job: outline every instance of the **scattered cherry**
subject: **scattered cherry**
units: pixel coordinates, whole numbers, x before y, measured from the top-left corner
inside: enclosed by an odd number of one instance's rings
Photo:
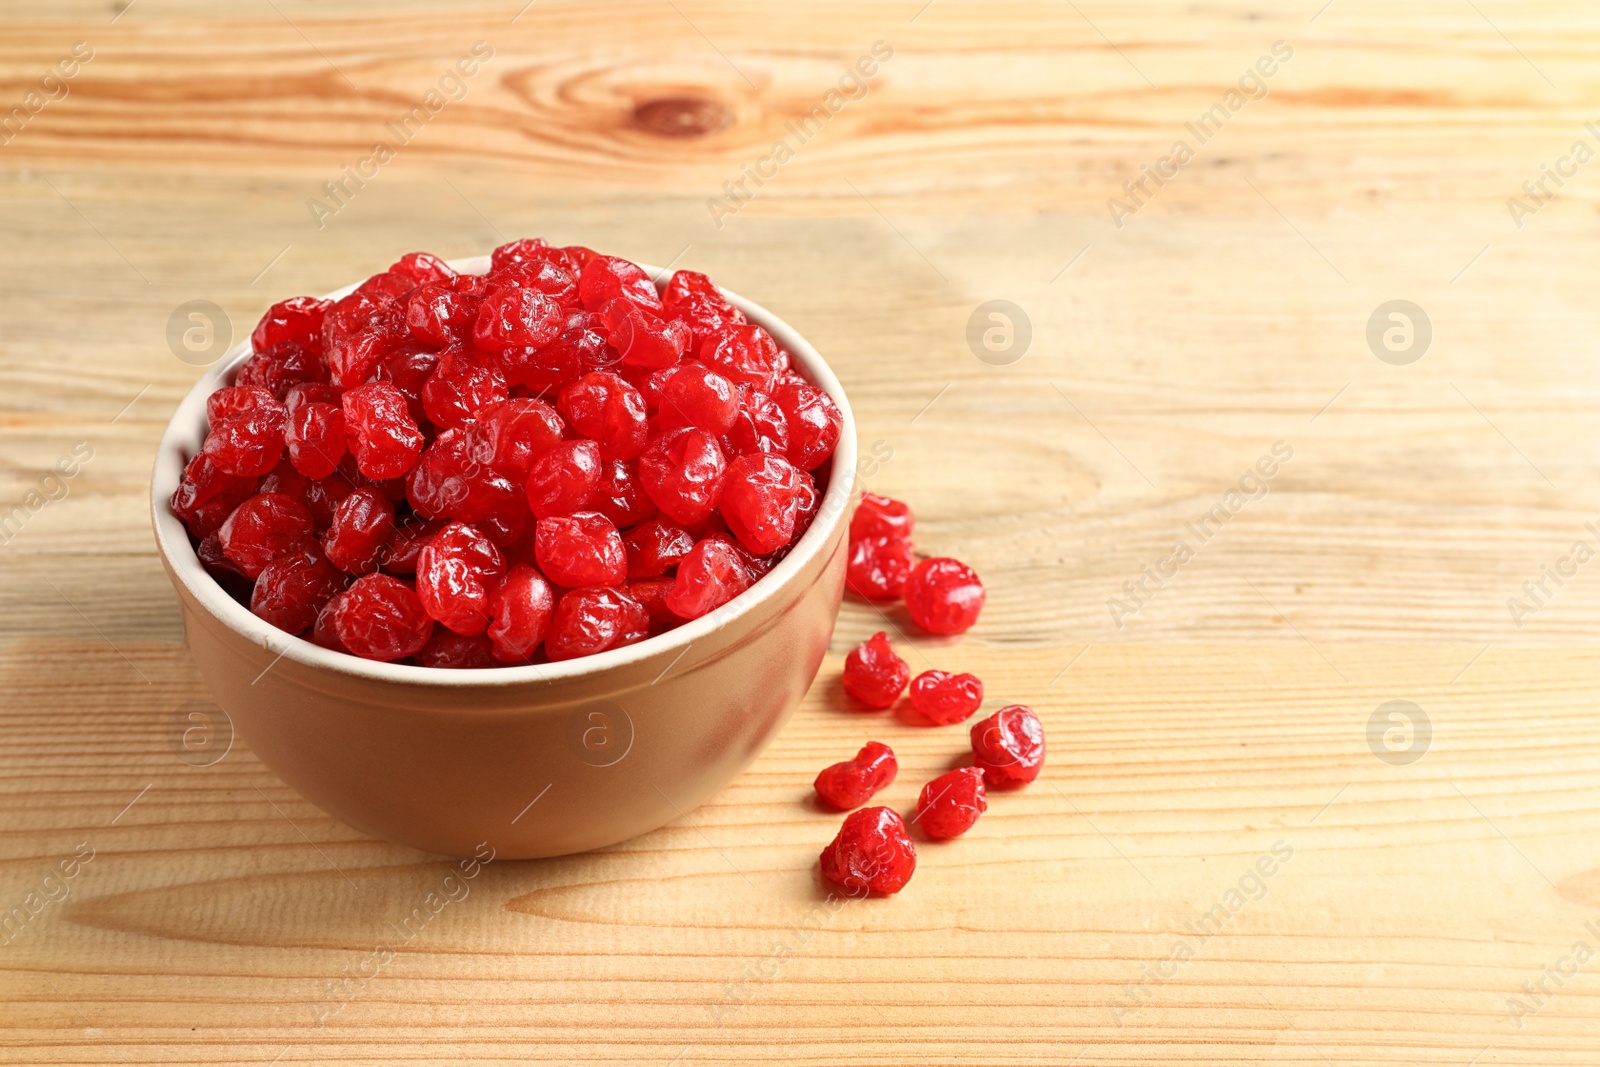
[[[956,837],[970,829],[987,807],[984,783],[985,769],[981,767],[962,767],[943,774],[926,784],[919,796],[914,820],[930,838],[943,839]]]
[[[867,743],[852,759],[831,765],[820,772],[814,783],[815,790],[824,803],[838,810],[848,810],[858,807],[895,780],[898,766],[894,753],[887,745],[874,741]]]
[[[970,567],[951,558],[933,558],[920,561],[912,570],[905,583],[904,594],[907,610],[918,626],[931,633],[945,635],[963,632],[975,623],[985,602],[985,589],[977,575]]]
[[[909,539],[913,530],[914,516],[909,506],[903,502],[865,491],[851,519],[850,528],[851,541],[874,537],[901,540]]]
[[[893,651],[885,632],[878,632],[846,655],[843,672],[843,682],[846,693],[868,708],[881,709],[890,707],[905,689],[910,675],[908,663]]]
[[[970,734],[975,764],[986,772],[989,783],[993,785],[1018,785],[1032,782],[1041,771],[1045,757],[1045,742],[1042,725],[1033,711],[1024,705],[1010,705],[972,726]]]
[[[876,537],[850,541],[846,583],[851,591],[867,599],[880,600],[897,598],[903,594],[906,581],[914,565],[913,548],[909,541]]]
[[[965,721],[982,705],[984,691],[982,681],[970,673],[951,674],[941,670],[928,670],[919,674],[911,680],[909,693],[912,706],[928,722],[935,725],[949,725]]]
[[[900,816],[889,807],[876,807],[858,810],[847,816],[838,834],[821,854],[820,867],[823,879],[849,890],[893,894],[904,888],[911,878],[916,866],[916,849]]]

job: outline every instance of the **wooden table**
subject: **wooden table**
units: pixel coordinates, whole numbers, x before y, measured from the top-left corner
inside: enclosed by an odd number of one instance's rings
[[[0,104],[25,108],[1,144],[0,512],[24,508],[0,547],[0,890],[3,906],[40,905],[0,951],[0,1060],[10,1063],[1154,1064],[1594,1064],[1600,1054],[1600,673],[1596,548],[1600,164],[1571,154],[1600,146],[1600,11],[1576,2],[1218,4],[906,0],[761,7],[715,0],[503,4],[106,2],[17,0],[0,33]],[[776,310],[816,341],[850,390],[864,444],[884,457],[865,483],[915,503],[921,546],[970,560],[992,591],[985,617],[962,641],[911,640],[913,666],[976,670],[993,696],[1033,704],[1049,729],[1051,763],[1033,788],[1001,797],[964,840],[929,846],[906,893],[820,913],[814,858],[837,824],[806,803],[811,776],[870,737],[893,744],[904,768],[885,801],[901,807],[961,750],[962,734],[843,711],[834,678],[849,646],[902,617],[847,603],[824,674],[784,735],[724,794],[650,836],[586,857],[492,865],[400,950],[391,926],[441,884],[449,864],[361,836],[307,804],[218,731],[173,744],[202,689],[150,539],[145,484],[157,435],[200,366],[167,332],[190,300],[218,305],[217,330],[241,337],[271,299],[337,287],[416,247],[458,257],[531,233],[699,268]],[[1010,346],[983,304],[1009,300]],[[845,77],[881,41],[874,75]]]

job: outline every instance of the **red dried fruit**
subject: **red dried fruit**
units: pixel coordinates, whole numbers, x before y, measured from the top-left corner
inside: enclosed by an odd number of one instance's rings
[[[720,512],[740,544],[754,555],[763,556],[781,549],[793,539],[804,486],[810,482],[810,477],[779,456],[756,454],[738,457],[728,464],[723,484]]]
[[[288,462],[280,461],[274,469],[261,478],[256,491],[260,493],[282,493],[306,503],[311,480],[300,474]]]
[[[650,633],[654,635],[666,632],[685,622],[665,604],[665,598],[673,586],[673,578],[648,578],[628,581],[622,590],[645,607],[650,619]]]
[[[297,385],[289,391],[286,402],[287,419],[284,435],[290,461],[297,471],[308,478],[322,479],[332,474],[347,451],[342,401],[332,387],[319,385]],[[331,393],[335,395],[331,400],[318,399]]]
[[[420,397],[424,412],[432,423],[441,430],[461,427],[474,418],[480,410],[507,398],[508,386],[497,364],[486,355],[468,346],[454,346],[441,352],[437,366],[422,387]]]
[[[982,682],[976,676],[966,673],[953,675],[942,670],[928,670],[919,674],[911,681],[909,694],[912,707],[928,722],[935,725],[948,725],[964,721],[982,705],[984,691]]]
[[[707,338],[697,352],[701,361],[736,384],[747,384],[764,391],[770,388],[787,363],[770,334],[759,326],[746,324],[727,327]]]
[[[583,307],[590,311],[602,311],[612,300],[623,298],[641,307],[659,312],[662,306],[660,297],[654,284],[644,270],[635,264],[621,258],[595,255],[583,266],[579,278],[579,289]]]
[[[335,507],[331,524],[321,540],[323,549],[332,565],[349,574],[364,574],[377,569],[384,549],[395,529],[395,507],[387,498],[371,487],[363,487],[353,491]]]
[[[384,547],[380,560],[382,569],[394,574],[415,575],[418,557],[423,547],[448,524],[442,520],[425,520],[418,516],[413,515],[398,523],[390,539]]]
[[[722,303],[725,299],[719,289],[706,274],[688,270],[678,270],[672,276],[661,295],[662,304],[669,308],[691,297],[707,298]]]
[[[591,441],[578,439],[559,442],[534,462],[527,476],[526,493],[528,504],[534,516],[541,520],[562,515],[569,515],[585,508],[602,477],[602,464],[599,446]]]
[[[265,349],[259,349],[240,368],[235,376],[235,385],[264,387],[281,401],[293,386],[304,383],[327,383],[330,379],[329,370],[322,357],[320,348],[311,348],[297,341],[285,341]]]
[[[943,774],[926,784],[920,792],[913,824],[920,823],[923,832],[933,839],[949,839],[960,835],[970,829],[987,807],[984,783],[985,771],[982,767],[962,767]]]
[[[405,255],[389,268],[389,273],[400,275],[408,279],[415,285],[442,284],[451,282],[458,276],[456,271],[438,257],[426,252],[413,252]]]
[[[292,635],[300,635],[312,627],[323,607],[345,587],[346,578],[314,547],[307,547],[280,556],[264,567],[256,579],[250,598],[250,610],[257,616]]]
[[[491,255],[491,272],[497,272],[507,267],[526,262],[541,262],[560,251],[552,248],[543,238],[530,238],[511,241],[496,248]]]
[[[443,627],[436,627],[432,635],[414,657],[419,666],[447,669],[481,669],[502,666],[494,656],[492,643],[486,635],[462,635]]]
[[[214,426],[229,420],[265,414],[281,414],[282,406],[266,388],[249,386],[220,387],[208,397],[206,406],[208,422]]]
[[[895,780],[898,766],[894,753],[887,745],[874,741],[867,743],[852,759],[834,764],[824,769],[815,779],[814,788],[823,802],[836,810],[848,810],[858,807]]]
[[[893,599],[902,595],[907,578],[915,562],[911,542],[904,540],[873,537],[850,541],[846,583],[850,591],[868,599]]]
[[[601,477],[590,499],[588,507],[606,516],[621,530],[652,518],[659,512],[654,502],[645,492],[638,476],[637,463],[626,460],[612,460],[602,464]]]
[[[772,399],[783,412],[787,423],[787,457],[799,469],[807,471],[815,469],[832,456],[842,430],[843,416],[829,395],[822,390],[802,382],[786,381],[778,384],[771,393]]]
[[[644,447],[647,416],[643,397],[632,385],[611,372],[591,372],[562,388],[559,401],[560,412],[575,431],[599,444],[603,459],[631,459],[637,457]]]
[[[619,585],[627,578],[626,552],[620,535],[610,520],[596,512],[588,511],[566,516],[539,518],[536,529],[535,552],[539,567],[555,584],[569,588],[586,586]]]
[[[339,638],[333,624],[334,617],[338,606],[344,594],[339,593],[329,600],[317,616],[310,638],[312,642],[320,647],[347,654],[351,654]]]
[[[554,396],[562,386],[588,371],[608,368],[618,363],[619,357],[609,346],[598,322],[598,317],[585,312],[579,312],[569,317],[563,331],[553,342],[539,349],[508,349],[500,354],[501,362],[509,381],[526,387],[536,393]]]
[[[545,637],[545,652],[550,661],[560,661],[595,654],[642,640],[649,633],[649,614],[642,605],[622,591],[611,587],[599,586],[569,591],[558,603]]]
[[[238,505],[256,493],[258,481],[255,477],[243,478],[227,474],[220,470],[205,453],[201,452],[194,456],[187,465],[179,485],[168,501],[173,511],[196,538],[203,538],[216,531]]]
[[[621,355],[622,362],[634,367],[656,369],[674,366],[687,354],[693,341],[693,331],[687,324],[675,319],[664,319],[622,297],[607,304],[602,313],[609,328],[609,342]]]
[[[413,343],[403,345],[387,356],[378,368],[377,379],[394,385],[406,398],[408,411],[419,427],[428,421],[421,401],[421,390],[438,365],[439,353],[432,348],[419,344]]]
[[[346,651],[363,658],[388,662],[416,654],[425,646],[434,628],[434,621],[424,609],[417,592],[404,582],[386,574],[369,574],[358,579],[329,606],[331,632]],[[323,628],[319,617],[317,629]]]
[[[384,296],[403,302],[417,284],[410,278],[401,274],[386,271],[367,278],[357,288],[354,293],[363,295]]]
[[[254,496],[240,504],[220,527],[220,540],[225,555],[249,578],[257,578],[265,567],[276,559],[300,549],[311,539],[313,528],[312,516],[303,503],[285,494],[269,493]]]
[[[406,497],[412,508],[424,518],[455,517],[471,493],[470,481],[486,474],[482,465],[470,457],[467,431],[458,429],[443,431],[422,454],[406,479]]]
[[[219,389],[208,400],[207,409],[210,428],[202,450],[222,473],[240,477],[256,477],[266,473],[276,466],[284,451],[286,412],[270,391],[260,387],[243,386]]]
[[[709,537],[698,542],[679,562],[672,589],[664,599],[667,607],[683,619],[698,618],[732,600],[747,589],[752,581],[739,551],[726,541]]]
[[[726,464],[722,452],[712,435],[696,428],[687,427],[667,432],[651,441],[640,455],[639,474],[646,491],[663,513],[684,524],[693,524],[707,517],[719,504]]]
[[[405,325],[405,308],[392,296],[379,293],[357,291],[335,302],[325,314],[322,331],[324,358],[335,382],[343,388],[350,388],[361,384],[370,378],[384,357],[401,344],[409,335]]]
[[[493,293],[507,288],[524,289],[539,293],[552,299],[565,311],[577,308],[579,304],[576,276],[566,268],[551,261],[531,261],[494,271],[487,279],[486,293]]]
[[[842,419],[827,396],[791,370],[789,357],[765,331],[749,323],[704,274],[680,270],[661,292],[640,266],[578,246],[558,248],[533,238],[497,248],[487,275],[463,275],[428,253],[409,253],[335,302],[299,297],[272,306],[253,332],[254,352],[227,386],[208,399],[209,437],[172,494],[170,506],[196,539],[199,560],[237,600],[256,598],[263,614],[329,648],[457,668],[539,660],[541,616],[555,628],[557,593],[567,591],[566,631],[552,642],[570,656],[661,633],[725,604],[772,569],[817,513]],[[389,613],[388,621],[347,648],[336,618],[352,633],[364,600]],[[338,591],[350,574],[374,577],[373,570],[419,576],[417,585],[362,582],[360,595]],[[446,623],[432,639],[407,623],[407,596]],[[797,462],[816,465],[821,489]]]
[[[568,261],[574,269],[580,271],[590,262],[600,255],[587,247],[574,245],[575,246],[564,246],[558,250],[566,256]]]
[[[535,461],[561,442],[565,426],[556,410],[542,400],[518,397],[499,401],[480,410],[474,423],[467,430],[468,452],[472,459],[515,479],[525,480]]]
[[[346,435],[360,473],[368,478],[379,480],[401,476],[412,469],[422,451],[425,438],[409,413],[404,395],[392,384],[379,381],[358,386],[345,391],[342,400]]]
[[[868,492],[864,492],[850,523],[849,537],[852,541],[867,538],[882,538],[896,540],[908,540],[914,527],[914,516],[909,506],[900,501]]]
[[[667,319],[681,323],[688,328],[690,335],[689,352],[699,352],[710,338],[730,328],[745,325],[748,321],[739,309],[716,299],[698,295],[690,295],[668,306],[665,315]]]
[[[1026,784],[1034,780],[1040,774],[1045,758],[1045,741],[1042,725],[1033,711],[1024,705],[1009,705],[987,718],[973,725],[970,732],[975,764],[984,770],[989,784],[1003,786]]]
[[[311,512],[315,527],[319,534],[331,525],[335,507],[358,486],[356,480],[361,477],[355,469],[353,459],[347,456],[329,478],[307,481],[301,498]]]
[[[537,348],[547,344],[561,333],[565,318],[558,302],[543,293],[531,289],[504,288],[491,292],[483,298],[473,329],[473,341],[482,350],[497,353],[516,348]]]
[[[321,351],[321,331],[323,320],[333,302],[306,296],[287,299],[271,306],[256,326],[250,338],[253,352],[260,353],[274,346],[287,342],[293,342],[315,351]]]
[[[788,446],[788,431],[787,420],[782,410],[770,396],[753,388],[745,387],[733,426],[721,439],[723,450],[729,456],[768,453],[786,456]]]
[[[628,561],[628,577],[634,579],[656,578],[666,575],[676,567],[695,545],[697,539],[686,529],[670,521],[657,518],[638,525],[624,538]]]
[[[969,629],[977,620],[985,601],[985,589],[975,572],[965,565],[951,558],[940,557],[922,560],[912,570],[906,581],[903,593],[908,612],[916,624],[928,632],[938,634],[955,634]]]
[[[488,537],[471,525],[457,522],[445,526],[418,554],[416,567],[417,593],[427,614],[458,633],[469,635],[483,633],[488,626],[490,594],[506,570],[504,558]]]
[[[850,891],[892,894],[902,890],[914,874],[916,863],[916,849],[899,814],[886,807],[860,809],[847,816],[838,834],[820,855],[820,873],[825,880]]]
[[[660,388],[659,409],[665,426],[694,426],[718,436],[725,434],[733,427],[740,410],[740,399],[737,391],[728,379],[697,362],[691,361],[669,370]]]
[[[423,284],[408,296],[405,311],[405,322],[411,337],[418,341],[440,348],[469,341],[481,306],[482,296],[461,292],[452,286],[443,284]]]
[[[520,663],[528,660],[543,641],[554,611],[555,599],[550,585],[538,571],[528,564],[520,563],[513,566],[490,599],[489,608],[491,619],[487,632],[492,645],[492,655],[496,660],[509,663]]]
[[[880,631],[851,651],[846,657],[843,669],[843,685],[847,693],[858,702],[872,709],[889,708],[906,688],[910,675],[908,663],[894,652],[886,633]]]

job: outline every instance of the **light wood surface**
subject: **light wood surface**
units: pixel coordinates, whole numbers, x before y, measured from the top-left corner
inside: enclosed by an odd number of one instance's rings
[[[24,502],[56,460],[86,441],[94,456],[0,548],[0,907],[64,886],[0,951],[0,1063],[216,1064],[587,1062],[598,1064],[1593,1064],[1599,1056],[1600,897],[1600,597],[1586,561],[1516,621],[1506,602],[1562,562],[1600,516],[1594,249],[1600,161],[1587,163],[1518,228],[1506,206],[1600,121],[1600,11],[1576,2],[1181,4],[949,0],[756,6],[711,0],[476,5],[139,0],[131,5],[20,0],[0,15],[0,117],[82,40],[94,57],[0,149],[0,514]],[[838,821],[808,804],[811,776],[873,737],[896,747],[903,772],[884,800],[902,808],[963,750],[963,735],[845,711],[835,680],[844,651],[889,619],[848,603],[824,674],[783,736],[725,793],[657,833],[592,856],[488,866],[408,942],[394,932],[453,866],[363,837],[298,799],[237,742],[215,764],[172,747],[188,703],[205,699],[149,536],[145,480],[163,422],[200,370],[168,350],[168,317],[187,300],[216,302],[240,336],[273,298],[336,288],[417,247],[456,257],[529,233],[699,268],[775,310],[812,338],[847,384],[865,445],[893,452],[867,484],[914,502],[922,547],[970,560],[991,588],[983,622],[959,642],[911,639],[913,666],[975,670],[995,696],[1035,706],[1052,746],[1044,778],[993,803],[966,839],[927,846],[907,892],[828,911],[813,868]],[[307,206],[480,40],[495,54],[320,230]],[[1122,228],[1106,207],[1280,40],[1294,55]],[[719,229],[707,207],[881,40],[894,56]],[[1171,550],[1278,441],[1294,456],[1138,610],[1117,620],[1107,602]],[[1426,309],[1434,341],[1412,365],[1381,362],[1365,340],[1373,309],[1400,298]],[[992,366],[968,349],[968,317],[993,298],[1024,308],[1034,340],[1017,362]],[[1369,718],[1391,699],[1424,708],[1433,731],[1420,760],[1396,761],[1421,734],[1369,734]],[[1220,902],[1227,922],[1206,940],[1188,931]]]

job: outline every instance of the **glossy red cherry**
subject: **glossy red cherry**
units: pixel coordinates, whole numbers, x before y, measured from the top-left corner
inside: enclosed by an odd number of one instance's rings
[[[417,593],[428,615],[458,633],[470,635],[483,633],[489,624],[489,598],[505,571],[504,558],[490,539],[473,526],[457,522],[445,526],[418,554],[416,567]]]
[[[987,808],[984,780],[986,772],[982,767],[962,767],[943,774],[926,784],[919,795],[914,823],[921,826],[922,831],[935,840],[953,838],[967,831]]]
[[[876,807],[858,810],[847,816],[838,834],[820,856],[820,871],[825,880],[853,892],[895,893],[904,888],[913,875],[916,864],[916,850],[900,816],[889,807]]]
[[[867,708],[882,709],[890,707],[906,688],[909,678],[909,665],[895,653],[885,632],[878,632],[846,655],[843,671],[843,684],[847,693]]]
[[[626,553],[620,534],[610,520],[596,512],[579,512],[568,516],[556,516],[538,519],[536,537],[536,557],[540,568],[555,584],[569,588],[598,585],[621,585],[627,577]]]
[[[564,595],[558,603],[545,637],[545,649],[549,660],[558,661],[595,654],[641,640],[649,634],[649,615],[643,605],[618,589],[601,586],[574,590]]]
[[[985,771],[987,782],[992,785],[1018,785],[1033,781],[1041,771],[1045,757],[1045,740],[1042,725],[1033,711],[1024,705],[1010,705],[974,725],[970,732],[975,764]]]
[[[424,609],[416,592],[404,582],[385,574],[370,574],[357,579],[351,587],[329,604],[332,634],[342,649],[360,657],[382,661],[392,661],[414,655],[423,648],[433,631],[434,621]]]
[[[814,789],[823,803],[837,810],[849,810],[867,802],[873,795],[893,782],[899,767],[892,749],[880,742],[873,741],[867,743],[852,759],[831,765],[819,773],[814,783]]]
[[[948,725],[964,721],[982,705],[984,691],[982,682],[972,674],[951,674],[941,670],[928,670],[917,675],[910,683],[910,700],[914,709],[932,725]]]
[[[985,602],[985,588],[975,572],[968,566],[950,558],[933,558],[920,561],[907,577],[903,594],[910,617],[923,629],[933,634],[951,634],[963,632],[975,623]]]

